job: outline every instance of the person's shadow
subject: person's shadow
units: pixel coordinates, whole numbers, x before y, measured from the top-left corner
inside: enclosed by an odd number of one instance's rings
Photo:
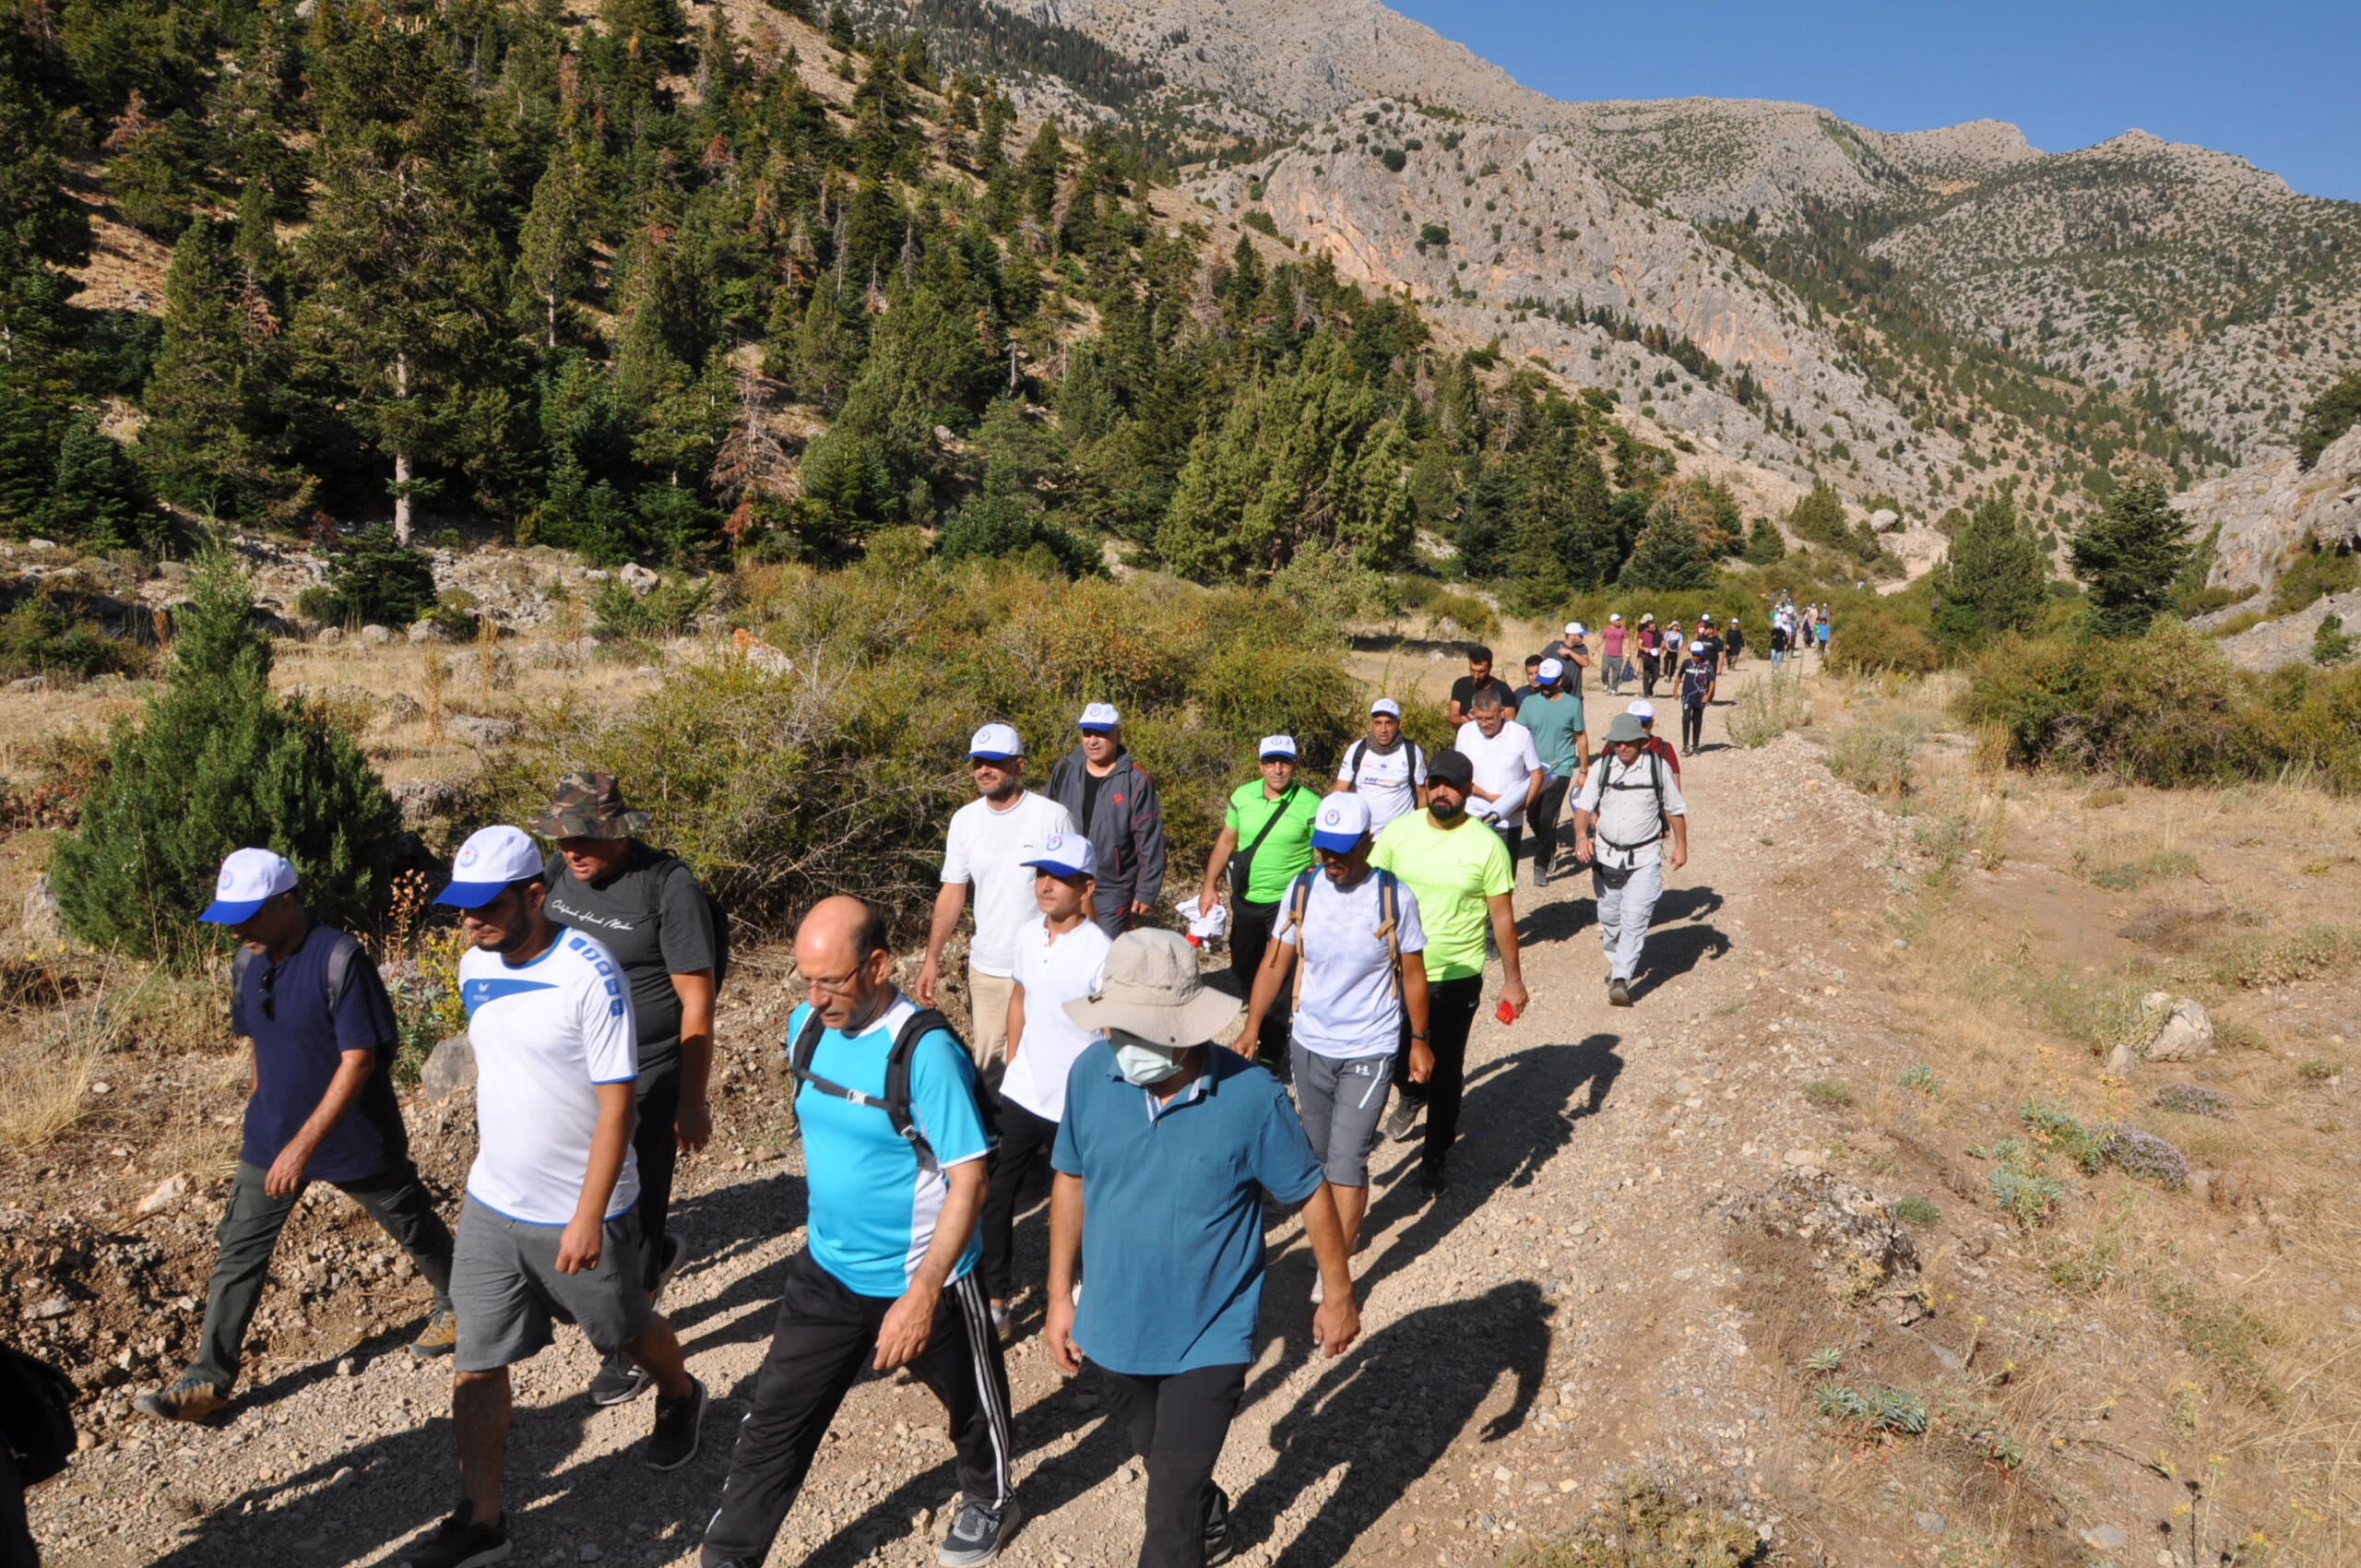
[[[1631,988],[1634,1002],[1643,999],[1662,986],[1693,969],[1698,964],[1718,959],[1733,949],[1729,938],[1715,927],[1700,922],[1677,925],[1651,932],[1643,951],[1641,969]]]
[[[1709,885],[1667,888],[1661,894],[1654,909],[1651,928],[1681,920],[1705,918],[1718,912],[1726,903],[1725,897]]]
[[[1317,1513],[1273,1561],[1274,1568],[1323,1568],[1347,1559],[1355,1543],[1437,1463],[1486,1403],[1504,1372],[1513,1380],[1509,1406],[1483,1426],[1482,1442],[1496,1442],[1518,1429],[1544,1386],[1550,1341],[1549,1309],[1535,1281],[1518,1280],[1499,1285],[1479,1298],[1423,1308],[1375,1333],[1323,1374],[1310,1394],[1271,1427],[1270,1443],[1276,1452],[1250,1489],[1233,1503],[1230,1515],[1241,1547],[1254,1541],[1312,1484],[1344,1463],[1347,1472]]]

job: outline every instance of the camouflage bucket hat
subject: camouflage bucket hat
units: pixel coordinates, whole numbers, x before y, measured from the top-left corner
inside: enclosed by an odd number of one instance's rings
[[[635,836],[652,822],[651,814],[627,807],[614,775],[601,771],[571,770],[561,777],[552,794],[550,811],[526,824],[528,830],[546,838],[623,838]]]

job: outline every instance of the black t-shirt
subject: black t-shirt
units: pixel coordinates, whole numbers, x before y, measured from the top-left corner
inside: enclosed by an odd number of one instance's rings
[[[1709,633],[1693,640],[1691,646],[1692,651],[1704,664],[1709,671],[1717,672],[1722,652],[1722,646],[1720,640]]]
[[[593,936],[606,945],[623,968],[631,985],[640,1067],[643,1074],[677,1061],[682,1013],[670,976],[715,968],[718,959],[710,908],[686,864],[636,841],[623,869],[600,884],[585,884],[574,878],[561,856],[552,856],[548,870],[548,910],[552,920]]]
[[[1503,705],[1513,712],[1515,705],[1513,690],[1497,676],[1488,677],[1480,684],[1471,676],[1462,676],[1453,683],[1450,694],[1451,702],[1457,704],[1463,718],[1472,714],[1474,700],[1478,692],[1488,688],[1497,692]]]
[[[1092,772],[1086,761],[1082,770],[1083,793],[1080,811],[1074,818],[1086,837],[1090,825],[1095,818],[1095,806],[1105,778]]]
[[[298,949],[274,965],[266,956],[249,959],[237,973],[231,1002],[231,1031],[254,1040],[256,1085],[246,1107],[240,1160],[267,1170],[316,1110],[348,1050],[375,1050],[376,1064],[350,1107],[315,1150],[305,1173],[314,1180],[356,1181],[389,1170],[408,1157],[406,1133],[391,1082],[390,1066],[397,1036],[394,1014],[375,965],[363,952],[354,954],[332,1016],[326,990],[328,959],[342,933],[315,923]]]

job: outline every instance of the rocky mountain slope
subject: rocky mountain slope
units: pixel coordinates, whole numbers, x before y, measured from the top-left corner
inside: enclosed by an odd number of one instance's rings
[[[1731,264],[1741,255],[1798,293],[1844,277],[1833,321],[1808,315],[1761,362],[1798,367],[1774,402],[1806,401],[1786,451],[1717,399],[1683,388],[1654,400],[1676,426],[1722,443],[1752,441],[1774,465],[1808,463],[1858,496],[1881,491],[1937,510],[1950,503],[1931,471],[1978,456],[2056,482],[2060,511],[2086,505],[2117,458],[2135,447],[2197,474],[2281,453],[2303,403],[2361,353],[2361,207],[2302,196],[2242,160],[2133,132],[2078,152],[2041,153],[2012,125],[1992,121],[1895,135],[1851,124],[1809,104],[1711,100],[1564,104],[1522,86],[1493,64],[1371,0],[1314,6],[1306,0],[1019,0],[1006,8],[1081,30],[1159,72],[1167,110],[1252,137],[1250,180],[1228,180],[1217,158],[1197,187],[1234,214],[1250,207],[1244,186],[1293,160],[1292,184],[1342,178],[1319,212],[1268,208],[1282,237],[1368,264],[1370,280],[1434,291],[1432,258],[1377,266],[1380,248],[1336,241],[1337,227],[1453,220],[1398,200],[1335,160],[1338,128],[1357,139],[1365,115],[1445,111],[1530,148],[1534,173],[1484,196],[1505,234],[1582,228],[1593,251],[1631,239],[1631,225],[1581,228],[1565,215],[1597,216],[1601,190],[1655,206],[1662,244],[1611,249],[1603,267],[1536,269],[1512,251],[1452,252],[1452,281],[1477,304],[1507,315],[1540,283],[1589,283],[1583,296],[1694,340],[1726,311],[1726,343],[1771,349],[1737,323],[1795,305]],[[1723,253],[1706,265],[1736,273],[1720,303],[1687,289],[1627,290],[1623,279],[1680,270],[1701,243]],[[2007,367],[2008,396],[1979,384],[1945,398],[1962,353]],[[1660,372],[1608,348],[1597,384],[1629,388],[1631,371]],[[1911,420],[1953,432],[1954,447],[1921,430],[1896,456],[1891,437]],[[1549,353],[1547,333],[1514,335],[1520,350]],[[1999,416],[1995,432],[1961,434],[1980,416]],[[1815,372],[1859,360],[1849,377]],[[1708,349],[1733,378],[1738,362]],[[1580,357],[1602,345],[1567,339]]]
[[[2300,469],[2293,457],[2274,458],[2192,487],[2175,501],[2203,532],[2218,529],[2208,585],[2214,588],[2269,589],[2308,539],[2329,549],[2361,550],[2361,427],[2328,445],[2310,470]]]

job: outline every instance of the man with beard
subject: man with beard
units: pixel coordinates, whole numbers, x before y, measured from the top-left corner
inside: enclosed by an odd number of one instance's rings
[[[1508,848],[1498,834],[1465,814],[1475,770],[1466,755],[1449,748],[1430,759],[1427,810],[1397,820],[1380,835],[1370,863],[1396,875],[1416,898],[1426,940],[1423,958],[1428,984],[1430,1066],[1424,1085],[1412,1083],[1411,1040],[1403,1040],[1394,1078],[1401,1099],[1386,1126],[1396,1142],[1408,1142],[1423,1106],[1427,1122],[1419,1171],[1422,1191],[1431,1199],[1445,1192],[1445,1166],[1460,1112],[1467,1039],[1482,994],[1488,929],[1501,955],[1504,980],[1501,997],[1513,1017],[1530,1003],[1522,975],[1512,891],[1514,880]]]
[[[1402,736],[1400,704],[1389,697],[1380,697],[1370,707],[1367,735],[1349,748],[1336,774],[1335,784],[1340,791],[1360,794],[1367,802],[1373,833],[1423,804],[1427,764],[1419,746]]]
[[[1080,743],[1052,766],[1046,794],[1063,807],[1097,855],[1093,920],[1111,939],[1153,910],[1161,892],[1166,868],[1166,848],[1161,812],[1155,784],[1123,745],[1119,712],[1110,703],[1094,702],[1086,707],[1079,721]]]
[[[935,1006],[942,953],[957,925],[971,883],[976,890],[975,928],[969,952],[970,1051],[979,1071],[989,1074],[1005,1054],[1007,1014],[1013,991],[1016,931],[1035,915],[1034,875],[1027,864],[1053,835],[1078,831],[1065,806],[1022,788],[1023,745],[1014,729],[995,722],[975,731],[968,754],[979,797],[953,815],[916,1001],[922,1007]]]

